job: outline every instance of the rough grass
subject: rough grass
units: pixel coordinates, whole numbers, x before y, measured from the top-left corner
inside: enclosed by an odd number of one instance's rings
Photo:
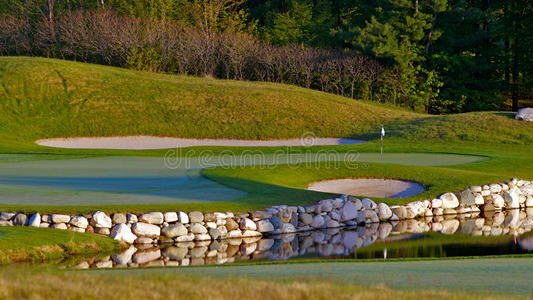
[[[136,298],[151,299],[245,299],[256,296],[266,299],[331,299],[334,294],[334,299],[495,299],[501,299],[502,295],[494,296],[464,292],[458,293],[439,290],[428,289],[417,291],[406,291],[396,290],[380,285],[374,285],[370,287],[351,283],[338,283],[317,278],[304,280],[300,277],[282,280],[259,278],[252,278],[245,276],[213,277],[209,276],[184,274],[180,272],[153,272],[149,271],[133,273],[129,272],[68,272],[46,271],[31,269],[12,268],[3,270],[0,274],[0,297],[7,299],[15,298],[20,299],[128,299]]]
[[[21,227],[0,227],[0,264],[25,261],[40,262],[64,259],[77,256],[95,255],[101,253],[108,253],[121,248],[117,242],[109,238],[92,234],[45,228]]]

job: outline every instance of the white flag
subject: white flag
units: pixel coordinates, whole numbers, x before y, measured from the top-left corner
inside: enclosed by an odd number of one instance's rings
[[[385,131],[383,126],[382,125],[381,132],[381,136],[384,137],[385,135]]]

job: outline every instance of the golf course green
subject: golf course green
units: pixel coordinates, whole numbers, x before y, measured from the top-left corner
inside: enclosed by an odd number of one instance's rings
[[[144,72],[54,59],[22,57],[0,57],[0,212],[85,214],[97,211],[142,213],[156,211],[246,212],[278,205],[306,205],[339,195],[306,190],[312,182],[344,178],[396,179],[420,183],[425,191],[407,198],[373,198],[377,203],[404,204],[416,200],[433,199],[444,193],[463,190],[471,186],[502,182],[514,178],[533,180],[533,122],[516,121],[512,112],[475,112],[446,115],[427,115],[388,105],[366,102],[284,84],[225,80]],[[321,282],[325,290],[367,292],[367,297],[374,297],[384,290],[391,296],[416,298],[421,295],[429,297],[483,298],[490,295],[530,296],[533,261],[529,257],[377,262],[336,262],[241,265],[217,267],[90,271],[63,271],[24,267],[0,271],[0,295],[24,295],[23,287],[31,280],[42,280],[52,286],[68,280],[65,288],[76,292],[86,281],[99,287],[92,297],[111,297],[116,291],[130,287],[122,295],[129,295],[144,283],[160,293],[161,297],[171,295],[169,283],[180,281],[183,287],[194,287],[203,279],[221,289],[230,290],[227,280],[235,280],[245,286],[258,282],[263,292],[273,286],[314,290],[313,283]],[[197,146],[180,149],[77,149],[39,146],[36,141],[49,138],[143,136],[170,137],[194,139],[232,139],[255,140],[298,139],[310,134],[314,137],[361,139],[365,143],[287,147]],[[0,230],[0,262],[22,248],[21,260],[111,252],[119,245],[94,234],[25,228]],[[380,126],[385,126],[384,155],[380,155]],[[32,287],[27,293],[40,293],[44,287]],[[114,282],[114,287],[101,287],[101,281]],[[57,296],[51,286],[46,293]],[[422,286],[424,291],[410,295]]]

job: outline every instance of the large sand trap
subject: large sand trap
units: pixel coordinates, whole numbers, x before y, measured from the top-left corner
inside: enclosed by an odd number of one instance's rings
[[[424,191],[423,186],[415,182],[398,180],[382,179],[335,179],[337,180],[332,180],[316,182],[309,185],[308,190],[332,193],[343,194],[358,196],[376,197],[381,198],[402,198],[412,196],[420,193]]]
[[[64,138],[41,139],[36,141],[38,145],[51,147],[66,148],[89,149],[129,149],[133,150],[152,149],[161,149],[189,147],[196,146],[304,146],[327,145],[359,144],[365,141],[346,138],[321,138],[299,139],[273,140],[249,140],[227,139],[191,139],[167,137],[143,136],[125,136],[123,137],[86,137]]]

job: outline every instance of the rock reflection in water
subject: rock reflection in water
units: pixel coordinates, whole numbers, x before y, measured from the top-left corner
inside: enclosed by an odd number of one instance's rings
[[[514,210],[490,213],[483,217],[474,218],[470,215],[461,215],[438,217],[414,220],[407,220],[391,223],[376,223],[361,227],[348,227],[279,235],[266,238],[247,238],[216,241],[178,243],[171,245],[140,245],[132,246],[122,253],[106,257],[102,259],[83,262],[73,267],[78,268],[142,267],[157,266],[179,266],[219,264],[253,260],[284,260],[296,257],[311,257],[315,256],[326,257],[337,256],[346,257],[352,255],[359,249],[377,242],[384,242],[391,243],[408,239],[423,238],[422,233],[432,232],[439,232],[443,234],[463,234],[473,236],[493,236],[510,235],[516,237],[517,246],[500,248],[499,254],[522,253],[533,250],[533,236],[520,236],[532,230],[533,224],[533,209],[526,210]],[[470,251],[468,255],[478,255],[491,253],[474,253]],[[502,248],[508,253],[501,253]]]

